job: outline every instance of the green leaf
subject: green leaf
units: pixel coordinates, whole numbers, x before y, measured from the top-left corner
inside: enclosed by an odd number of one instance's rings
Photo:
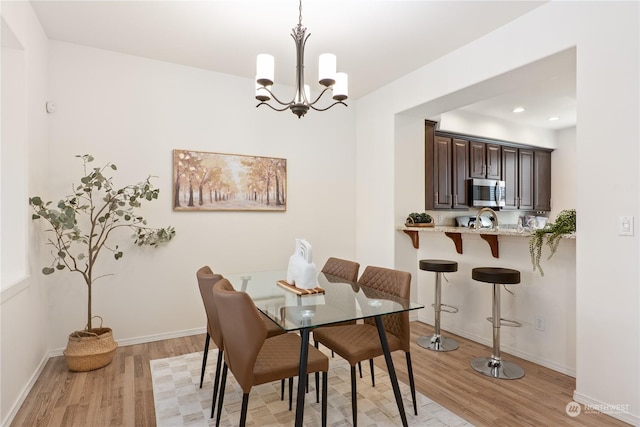
[[[42,270],[42,272],[44,275],[48,275],[54,273],[55,271],[55,269],[50,267],[44,267]]]
[[[29,203],[35,206],[40,206],[42,205],[42,201],[40,197],[36,196],[34,197],[29,199]]]
[[[115,164],[111,164],[110,166],[112,170],[117,170],[117,168]]]
[[[65,258],[67,254],[63,251],[59,251],[58,254],[59,257],[61,258]]]

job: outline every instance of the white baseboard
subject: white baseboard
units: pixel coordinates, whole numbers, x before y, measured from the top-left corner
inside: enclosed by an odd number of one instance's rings
[[[139,337],[126,339],[116,340],[119,346],[127,346],[132,345],[152,342],[194,335],[202,334],[206,333],[206,327],[197,328],[160,334]],[[50,350],[47,357],[55,357],[63,355],[63,347],[58,349]]]
[[[39,377],[43,371],[45,366],[49,359],[49,355],[45,355],[40,362],[34,372],[11,408],[4,420],[2,420],[2,427],[10,426],[18,411],[26,399],[29,393],[35,384]]]
[[[575,378],[576,374],[575,368],[567,367],[545,359],[540,358],[537,356],[514,348],[507,345],[501,344],[501,349],[508,353],[534,363]],[[480,343],[491,348],[493,344],[491,340],[456,328],[449,328],[447,331],[468,339],[472,341]],[[418,321],[433,326],[430,322],[423,318],[418,318]]]
[[[609,404],[595,399],[578,392],[574,390],[573,397],[575,402],[585,405],[582,411],[597,411],[627,423],[633,426],[640,426],[640,416],[632,414],[628,412],[629,404]],[[588,413],[581,414],[578,416],[586,416]]]

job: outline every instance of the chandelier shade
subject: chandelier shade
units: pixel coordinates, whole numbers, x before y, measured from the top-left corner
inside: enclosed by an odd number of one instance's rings
[[[273,56],[268,54],[258,54],[256,62],[255,98],[259,101],[256,107],[265,105],[276,111],[290,110],[300,118],[311,109],[318,111],[325,111],[338,104],[348,105],[342,101],[348,99],[348,74],[337,72],[337,59],[335,55],[330,53],[324,53],[320,55],[318,65],[318,83],[324,88],[315,100],[311,101],[309,85],[305,85],[304,76],[304,50],[306,42],[310,34],[306,34],[306,28],[302,26],[302,5],[300,0],[299,5],[299,24],[292,29],[291,35],[294,41],[296,49],[296,74],[295,93],[293,99],[287,103],[278,99],[271,90],[274,80],[275,61]],[[322,108],[317,107],[316,104],[328,90],[332,90],[334,102],[326,107]],[[275,106],[269,103],[272,99],[279,105]]]

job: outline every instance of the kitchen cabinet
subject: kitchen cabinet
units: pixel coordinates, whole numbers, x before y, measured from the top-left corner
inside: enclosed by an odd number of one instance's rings
[[[452,162],[451,158],[452,154],[452,139],[435,136],[434,143],[434,151],[433,174],[434,184],[433,209],[444,209],[451,208],[452,204],[452,174],[451,170]]]
[[[502,170],[506,188],[506,199],[505,210],[549,211],[551,208],[550,204],[551,188],[551,177],[550,172],[551,152],[547,150],[542,150],[508,147],[504,146],[502,150]]]
[[[505,146],[502,149],[502,180],[505,181],[505,210],[532,210],[533,208],[533,150],[527,149],[520,149],[515,147]]]
[[[504,209],[518,209],[519,204],[518,199],[519,192],[518,187],[519,180],[518,177],[518,149],[513,147],[503,147],[502,156],[502,180],[505,181],[505,205]]]
[[[468,140],[454,138],[444,135],[437,135],[435,131],[435,122],[426,121],[425,146],[425,209],[434,210],[468,209],[467,180],[469,172]]]
[[[534,184],[534,151],[529,149],[520,149],[518,157],[519,160],[518,165],[519,170],[518,175],[519,182],[518,185],[518,209],[523,210],[530,210],[534,209],[534,193],[535,189]]]
[[[501,147],[499,144],[487,143],[476,141],[471,141],[469,147],[470,178],[501,179]]]
[[[453,196],[452,209],[468,209],[469,205],[467,180],[469,176],[469,157],[468,153],[469,141],[462,139],[454,138],[452,141],[452,162],[453,166],[452,171],[452,192]]]
[[[549,211],[551,195],[551,150],[514,143],[437,130],[437,122],[425,120],[425,210],[465,210],[469,208],[468,179],[472,177],[504,180],[506,185],[506,205],[504,209],[535,211]],[[481,170],[485,175],[480,175]]]
[[[533,188],[533,210],[540,211],[551,211],[551,152],[544,150],[534,150],[533,169],[533,179],[534,183]]]

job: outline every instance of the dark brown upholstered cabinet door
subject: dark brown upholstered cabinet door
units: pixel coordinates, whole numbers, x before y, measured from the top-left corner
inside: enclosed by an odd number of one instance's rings
[[[504,210],[513,209],[518,209],[518,149],[516,148],[504,146],[506,147],[502,147],[502,179],[505,183],[506,197]]]
[[[452,171],[453,175],[452,179],[453,187],[453,209],[467,209],[469,204],[468,196],[467,179],[469,175],[469,155],[468,153],[469,141],[460,139],[453,139],[452,144],[452,156],[453,166]]]
[[[534,160],[533,164],[534,168],[534,210],[545,211],[551,211],[551,152],[539,150],[534,151]]]

